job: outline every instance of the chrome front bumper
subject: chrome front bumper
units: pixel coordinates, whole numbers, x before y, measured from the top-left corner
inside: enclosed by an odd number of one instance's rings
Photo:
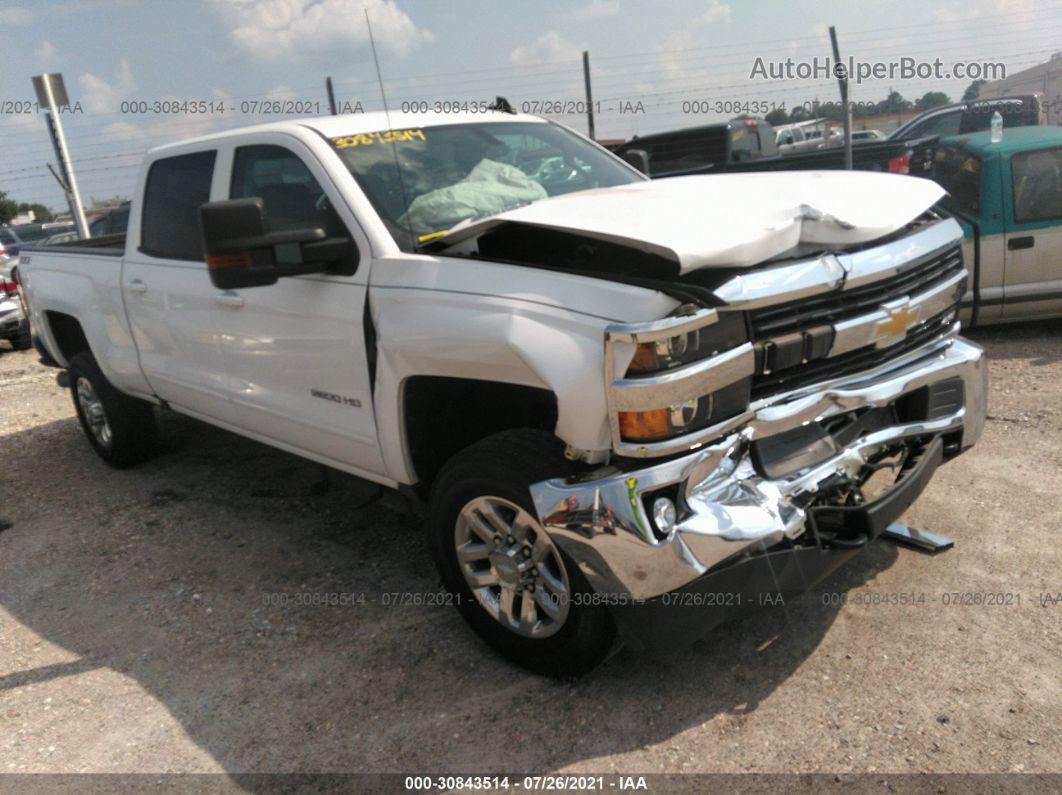
[[[949,435],[964,451],[979,438],[985,421],[987,370],[982,349],[957,336],[958,325],[937,341],[875,371],[777,396],[752,405],[750,422],[725,438],[690,454],[630,472],[618,472],[595,480],[578,482],[552,480],[534,484],[530,490],[540,522],[579,567],[597,592],[640,601],[674,591],[743,554],[763,552],[784,540],[803,536],[808,523],[807,498],[838,475],[855,477],[871,454],[901,440]],[[857,438],[832,457],[776,480],[759,474],[750,454],[751,442],[864,407],[886,408],[914,390],[957,378],[964,383],[964,406],[953,413],[936,419],[881,428]],[[669,485],[682,490],[689,512],[666,538],[657,537],[645,507],[646,497]]]

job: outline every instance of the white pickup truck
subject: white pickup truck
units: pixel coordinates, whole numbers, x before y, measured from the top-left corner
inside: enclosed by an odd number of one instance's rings
[[[966,287],[959,225],[934,208],[944,191],[930,181],[885,174],[841,172],[697,176],[651,181],[613,155],[565,127],[535,117],[492,111],[463,116],[361,114],[282,122],[227,132],[153,150],[145,160],[126,235],[22,251],[18,269],[42,353],[60,367],[90,444],[112,466],[143,461],[155,447],[155,408],[171,409],[390,487],[405,487],[428,499],[429,543],[449,599],[487,643],[525,667],[560,676],[589,670],[623,642],[657,652],[692,641],[723,620],[807,589],[874,539],[916,498],[938,465],[970,447],[982,432],[987,370],[981,349],[959,337],[955,309]]]

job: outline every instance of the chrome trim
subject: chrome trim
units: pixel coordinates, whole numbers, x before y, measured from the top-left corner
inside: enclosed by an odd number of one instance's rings
[[[713,291],[730,308],[748,310],[760,308],[834,290],[842,285],[846,277],[846,271],[837,257],[831,254],[825,254],[812,259],[763,269],[737,275]]]
[[[907,333],[957,304],[965,287],[967,272],[963,270],[940,284],[912,297],[898,296],[882,305],[878,310],[834,324],[835,334],[829,357],[835,356],[872,345],[878,348],[884,348],[906,339]],[[880,333],[881,326],[889,321],[898,312],[906,312],[915,316],[901,333],[891,335]]]
[[[913,269],[961,244],[963,237],[961,226],[953,218],[932,223],[922,230],[881,246],[838,256],[848,275],[843,289],[852,289],[895,276]]]
[[[767,268],[737,275],[714,290],[715,295],[725,302],[728,309],[750,310],[787,302],[837,289],[850,289],[893,276],[921,263],[960,243],[963,237],[962,228],[951,218],[929,223],[923,229],[880,246],[846,254],[824,254],[812,259]]]
[[[718,321],[718,313],[713,309],[703,308],[687,315],[668,316],[662,319],[640,323],[620,324],[611,324],[606,330],[608,337],[615,341],[633,343],[653,342],[690,332],[713,324]]]
[[[962,431],[961,450],[973,445],[984,427],[987,366],[982,349],[962,338],[947,338],[904,359],[906,363],[871,377],[864,374],[830,386],[819,385],[800,399],[760,401],[748,426],[696,452],[631,472],[614,473],[593,481],[569,483],[563,480],[542,481],[529,487],[538,518],[556,543],[574,560],[596,591],[644,599],[677,589],[736,555],[759,550],[787,537],[795,538],[804,532],[806,515],[794,499],[814,490],[835,473],[856,474],[868,456],[884,445],[904,438]],[[953,415],[933,421],[893,426],[864,436],[826,461],[774,481],[758,476],[748,454],[751,441],[865,406],[886,406],[912,390],[956,376],[965,384],[965,406]],[[691,511],[665,539],[656,538],[642,497],[660,488],[676,484],[683,489]]]
[[[680,368],[641,378],[615,377],[619,372],[626,373],[636,343],[656,341],[718,322],[716,309],[702,309],[692,315],[671,317],[645,323],[610,325],[606,334],[606,392],[613,449],[617,454],[633,457],[657,457],[682,452],[711,441],[741,426],[752,417],[749,411],[715,425],[664,441],[643,443],[625,441],[620,434],[618,412],[662,409],[705,396],[755,373],[755,355],[751,343]],[[809,260],[739,274],[714,291],[728,305],[723,311],[755,309],[829,291],[850,289],[912,269],[962,241],[962,229],[953,218],[932,222],[916,232],[877,247],[841,255],[825,254]],[[880,347],[902,340],[907,334],[882,336],[879,327],[899,310],[918,310],[914,325],[948,310],[947,291],[967,276],[965,271],[911,299],[901,295],[874,312],[837,324],[829,357],[874,344]]]
[[[610,406],[615,411],[645,411],[669,407],[692,398],[700,398],[743,378],[753,375],[755,362],[752,343],[744,343],[736,348],[686,366],[666,371],[657,375],[637,378],[619,378],[610,383]]]
[[[619,454],[634,457],[649,457],[684,451],[718,436],[717,425],[691,433],[658,442],[629,442],[622,438],[619,423],[619,411],[646,411],[671,407],[691,399],[701,399],[720,389],[753,374],[755,367],[755,358],[751,342],[699,362],[649,377],[612,379],[612,356],[606,356],[607,397],[610,427],[614,449]],[[732,423],[741,417],[729,419],[727,423]]]

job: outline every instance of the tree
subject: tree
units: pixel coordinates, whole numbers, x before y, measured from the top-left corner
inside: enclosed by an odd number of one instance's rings
[[[979,96],[980,89],[987,81],[983,79],[979,79],[973,81],[967,88],[961,98],[963,102],[976,100]]]
[[[788,120],[788,114],[784,108],[776,108],[765,115],[765,121],[772,125],[776,126],[785,124]]]
[[[8,198],[5,192],[0,191],[0,224],[8,224],[18,213],[18,203],[13,200]]]
[[[895,90],[889,92],[887,98],[878,104],[878,114],[888,114],[904,112],[912,110],[912,103],[904,98]]]
[[[21,203],[18,207],[18,212],[21,213],[32,211],[36,222],[45,223],[51,222],[54,218],[53,213],[48,208],[41,204],[37,203]]]
[[[950,98],[943,92],[936,91],[934,92],[928,92],[915,102],[915,109],[921,111],[925,111],[938,106],[950,103]]]

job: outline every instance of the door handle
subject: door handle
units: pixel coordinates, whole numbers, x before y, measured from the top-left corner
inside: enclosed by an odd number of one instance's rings
[[[1022,237],[1013,237],[1008,239],[1007,244],[1008,250],[1030,249],[1034,247],[1034,236],[1024,236]]]
[[[215,295],[214,298],[215,302],[221,305],[231,307],[242,307],[244,304],[244,299],[238,294],[231,292],[226,292]]]
[[[148,289],[146,284],[141,279],[134,279],[127,283],[126,287],[129,292],[140,294],[145,293]]]

